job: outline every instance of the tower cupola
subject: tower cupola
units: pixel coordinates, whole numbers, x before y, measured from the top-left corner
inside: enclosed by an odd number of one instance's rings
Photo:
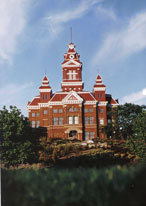
[[[44,102],[48,102],[50,100],[52,92],[52,90],[49,84],[49,81],[46,75],[45,75],[42,81],[42,86],[39,87],[40,97],[40,99]]]

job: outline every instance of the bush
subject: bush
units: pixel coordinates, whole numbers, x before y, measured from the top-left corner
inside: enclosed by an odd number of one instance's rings
[[[34,170],[30,169],[16,170],[10,170],[2,169],[2,206],[8,206],[13,205],[17,206],[21,205],[22,206],[63,206],[107,206],[122,206],[145,205],[145,199],[146,191],[145,193],[146,175],[146,167],[140,165],[135,167],[123,168],[119,166],[113,167],[109,169],[84,169],[62,170],[48,169]]]

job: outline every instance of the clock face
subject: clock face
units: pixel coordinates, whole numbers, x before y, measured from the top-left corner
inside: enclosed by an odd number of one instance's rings
[[[74,55],[71,55],[69,56],[71,60],[72,59],[74,58]]]

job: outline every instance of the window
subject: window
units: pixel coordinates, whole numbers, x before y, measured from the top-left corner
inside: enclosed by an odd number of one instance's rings
[[[85,140],[89,140],[89,132],[85,132]]]
[[[93,139],[94,137],[94,132],[90,132],[89,135],[90,135],[90,139]]]
[[[85,117],[84,122],[86,124],[88,124],[88,117]]]
[[[53,113],[57,113],[57,109],[53,109]]]
[[[49,95],[45,95],[47,101],[48,96]]]
[[[61,113],[64,111],[61,109],[59,109],[58,112]]]
[[[63,118],[61,117],[59,117],[59,125],[62,125],[63,123]]]
[[[103,113],[103,109],[99,109],[99,112],[102,113]]]
[[[77,108],[75,106],[73,110],[75,112],[77,112]]]
[[[35,113],[32,113],[32,117],[35,117]]]
[[[36,127],[37,129],[40,125],[40,121],[36,121]]]
[[[98,98],[102,98],[102,93],[98,93]]]
[[[89,117],[89,124],[93,124],[93,117]]]
[[[104,119],[100,119],[100,125],[104,125]]]
[[[37,111],[36,116],[37,117],[39,117],[39,113]]]
[[[68,120],[68,124],[73,124],[73,121],[71,120],[73,120],[71,115],[70,117],[69,115]]]
[[[32,121],[32,128],[35,128],[35,121]]]
[[[88,110],[86,107],[84,110],[85,113],[89,111]]]
[[[109,122],[107,123],[111,123],[111,119],[106,120]]]
[[[74,124],[78,124],[78,116],[74,116],[73,118],[73,122]]]
[[[53,120],[53,125],[57,125],[58,123],[58,118],[54,117]]]
[[[72,108],[71,106],[68,110],[68,112],[72,112]]]
[[[47,110],[43,110],[43,113],[44,115],[47,114]]]
[[[93,112],[93,108],[89,108],[89,112]]]

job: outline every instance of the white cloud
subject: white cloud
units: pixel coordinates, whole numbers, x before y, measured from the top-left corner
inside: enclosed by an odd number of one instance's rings
[[[108,60],[113,61],[121,59],[129,56],[146,48],[146,11],[142,11],[144,12],[139,13],[135,16],[131,18],[126,26],[118,31],[110,33],[105,37],[102,45],[100,49],[99,47],[98,50],[95,55],[93,59],[93,64],[99,64],[105,61],[105,59],[110,59]]]
[[[11,56],[15,51],[18,38],[21,34],[24,29],[26,22],[26,8],[28,1],[29,0],[0,0],[0,59],[1,61],[4,60],[11,62]]]
[[[123,103],[127,103],[125,102],[129,103],[133,103],[143,105],[141,104],[146,104],[146,88],[142,89],[141,91],[134,93],[133,93],[122,98],[121,102]]]
[[[30,87],[31,89],[33,85],[32,81],[31,83],[27,83],[19,85],[17,84],[11,83],[5,86],[0,88],[0,107],[2,108],[4,105],[8,107],[8,106],[13,105],[17,106],[18,108],[23,110],[23,113],[26,113],[26,106],[27,102],[26,102],[28,97],[28,95],[27,97],[29,90],[30,92]]]
[[[63,28],[63,24],[72,20],[77,19],[83,16],[84,15],[96,4],[103,1],[104,0],[82,0],[80,4],[77,7],[69,9],[65,11],[61,11],[59,14],[59,12],[48,16],[47,18],[49,27],[49,31],[53,33],[54,34],[58,34]]]

